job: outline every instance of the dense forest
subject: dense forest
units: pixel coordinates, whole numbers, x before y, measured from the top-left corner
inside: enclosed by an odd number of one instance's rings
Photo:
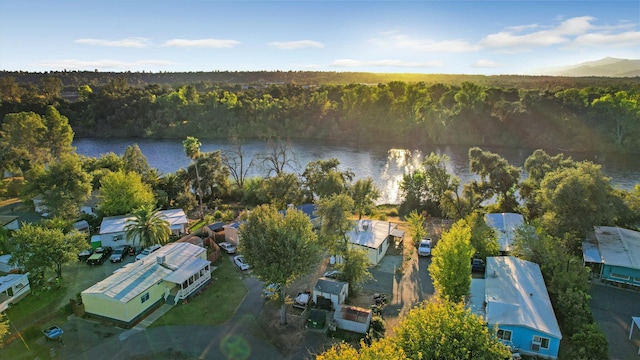
[[[44,114],[47,106],[52,105],[69,120],[76,137],[118,137],[183,138],[192,134],[202,138],[227,138],[231,134],[245,138],[327,139],[362,143],[389,142],[417,146],[428,144],[492,145],[584,151],[640,153],[640,83],[637,78],[581,78],[559,77],[345,73],[314,72],[111,73],[67,71],[46,73],[0,72],[0,117],[5,123],[7,114],[26,112]]]

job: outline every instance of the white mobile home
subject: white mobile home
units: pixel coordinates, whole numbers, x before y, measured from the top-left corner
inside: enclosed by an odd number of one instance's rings
[[[105,217],[101,224],[98,236],[92,237],[91,243],[100,243],[100,246],[106,246],[117,247],[125,244],[134,245],[126,241],[126,233],[125,229],[128,221],[135,219],[130,215]],[[177,235],[185,234],[188,226],[188,220],[185,213],[182,209],[171,209],[169,210],[163,210],[158,212],[161,218],[167,221],[170,226],[172,234]]]
[[[8,309],[11,305],[16,303],[31,292],[28,274],[11,274],[0,277],[0,313]]]
[[[397,225],[387,221],[371,220],[359,220],[355,222],[354,230],[346,233],[351,248],[356,248],[364,250],[367,254],[372,265],[376,265],[381,261],[392,241],[395,243],[401,242],[404,235],[403,231],[397,229]]]

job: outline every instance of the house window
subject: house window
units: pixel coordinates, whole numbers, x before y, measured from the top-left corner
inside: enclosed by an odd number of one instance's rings
[[[119,235],[117,235],[113,236],[113,240],[116,241],[123,240],[124,236],[121,234]]]
[[[506,341],[511,341],[512,336],[512,332],[508,330],[498,329],[497,334],[497,338]]]
[[[613,278],[623,280],[628,280],[631,278],[628,275],[618,274],[611,272],[610,276]]]
[[[549,345],[550,339],[539,336],[534,336],[533,339],[533,343],[534,345],[538,345],[543,349],[549,349]]]
[[[143,295],[142,295],[141,299],[141,303],[145,303],[148,299],[149,301],[149,294],[148,292]]]
[[[634,282],[639,283],[640,283],[640,278],[636,277],[634,277],[633,280]]]

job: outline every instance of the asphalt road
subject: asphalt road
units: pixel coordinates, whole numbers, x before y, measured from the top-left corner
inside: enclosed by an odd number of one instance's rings
[[[609,359],[614,360],[619,360],[636,359],[640,358],[637,351],[640,347],[640,330],[637,326],[633,332],[633,336],[631,340],[628,339],[632,316],[640,316],[640,292],[593,283],[590,291],[591,299],[591,308],[594,319],[607,338],[609,351]],[[563,336],[570,336],[570,334],[563,334]]]

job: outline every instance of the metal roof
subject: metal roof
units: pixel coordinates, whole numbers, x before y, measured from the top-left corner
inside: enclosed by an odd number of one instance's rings
[[[495,230],[498,241],[500,245],[500,251],[506,252],[511,250],[515,236],[515,230],[525,224],[523,215],[515,213],[491,213],[489,214],[485,214],[484,218],[486,223]]]
[[[355,224],[354,230],[347,232],[346,235],[349,239],[350,243],[375,249],[379,248],[383,242],[398,225],[386,221],[372,220],[357,220]]]
[[[596,244],[600,254],[601,263],[609,265],[624,267],[635,269],[640,269],[640,232],[617,227],[597,226],[594,230],[595,239],[593,244]]]
[[[486,320],[489,325],[509,325],[526,327],[549,335],[559,339],[562,337],[539,266],[537,264],[510,256],[487,257],[485,283]]]
[[[167,276],[163,279],[166,281],[178,284],[180,284],[188,279],[195,273],[202,269],[207,265],[211,263],[209,260],[205,260],[200,258],[195,258],[183,266]]]
[[[125,303],[134,298],[179,269],[192,263],[193,259],[199,258],[200,254],[207,250],[203,248],[189,243],[184,242],[182,243],[172,243],[164,246],[141,260],[128,264],[117,270],[110,276],[90,287],[82,292],[84,294],[99,294],[119,301]],[[163,264],[159,263],[158,258],[163,258]]]
[[[118,216],[104,217],[100,227],[100,234],[116,233],[125,231],[126,224],[128,220],[132,220],[135,218],[131,215],[122,215]],[[188,220],[185,213],[182,209],[170,209],[166,210],[158,211],[161,218],[169,222],[171,229],[176,229],[184,224],[188,224]]]
[[[320,292],[338,295],[340,294],[340,292],[347,283],[331,279],[325,278],[319,278],[316,283],[314,290],[320,291]]]
[[[584,262],[595,263],[602,263],[602,258],[599,251],[596,243],[590,241],[586,241],[582,243],[583,258]]]

